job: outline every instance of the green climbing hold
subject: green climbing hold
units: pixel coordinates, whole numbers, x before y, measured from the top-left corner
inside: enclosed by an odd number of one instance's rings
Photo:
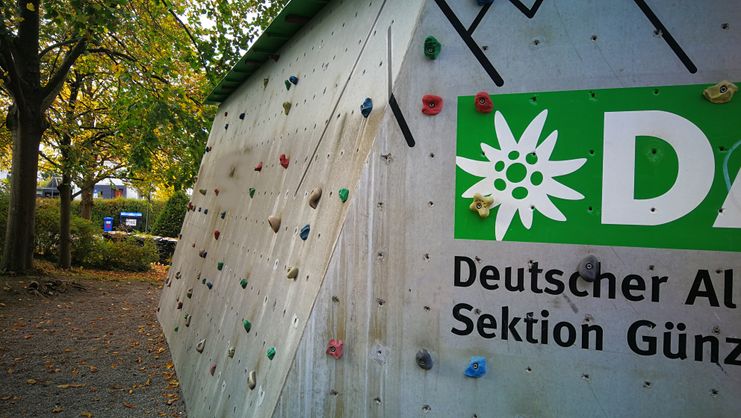
[[[203,195],[206,195],[207,191],[206,189],[199,189],[199,193]]]
[[[174,329],[174,332],[178,332],[179,327],[177,325]]]
[[[255,194],[256,190],[255,188],[249,188],[249,194],[250,198],[253,198]]]
[[[346,202],[349,196],[349,190],[345,188],[343,188],[339,190],[338,195],[339,197],[342,202]]]
[[[441,43],[433,36],[428,36],[424,42],[424,53],[426,57],[432,60],[436,59],[439,55],[441,51]]]
[[[292,84],[289,80],[285,80],[284,82],[286,89],[286,90],[290,90],[290,89],[292,85]]]
[[[248,284],[248,280],[246,279],[242,279],[240,282],[240,285],[244,290]]]
[[[243,325],[246,332],[249,332],[251,329],[251,322],[246,319],[243,320]]]
[[[268,348],[266,352],[266,356],[271,360],[273,359],[276,353],[276,351],[275,347],[272,347],[272,346]]]
[[[224,262],[218,262],[217,264],[217,268],[220,272],[222,270],[224,266]]]

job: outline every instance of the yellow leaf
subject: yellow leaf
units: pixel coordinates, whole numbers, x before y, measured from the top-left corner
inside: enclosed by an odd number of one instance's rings
[[[26,4],[26,7],[29,11],[34,12],[35,10],[34,4],[29,2],[29,3]]]
[[[80,414],[81,417],[92,418],[93,416],[94,415],[90,412],[86,411]]]
[[[51,412],[54,413],[59,413],[64,411],[64,407],[63,409],[62,407],[58,405],[54,407]]]
[[[36,384],[37,382],[37,380],[33,379],[28,379],[26,382],[27,384],[32,385]]]
[[[74,388],[79,388],[87,386],[85,385],[87,384],[76,383],[73,383],[69,384],[61,384],[56,386],[61,389]]]

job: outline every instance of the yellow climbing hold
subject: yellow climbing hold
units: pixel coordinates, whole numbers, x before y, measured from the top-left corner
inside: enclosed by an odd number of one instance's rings
[[[489,209],[494,201],[493,197],[489,196],[483,196],[477,192],[473,197],[473,201],[469,207],[471,211],[478,212],[478,215],[482,218],[487,218],[489,215]]]
[[[309,206],[314,209],[317,207],[322,195],[322,191],[321,187],[317,187],[310,192],[309,199]]]
[[[716,84],[705,89],[703,92],[704,97],[709,101],[716,104],[721,104],[730,102],[734,94],[738,91],[738,87],[734,83],[724,80]]]
[[[293,267],[289,269],[287,276],[288,279],[296,279],[298,276],[299,270],[297,267]]]
[[[291,109],[292,105],[292,103],[288,102],[284,102],[283,104],[284,112],[287,116],[288,115]]]

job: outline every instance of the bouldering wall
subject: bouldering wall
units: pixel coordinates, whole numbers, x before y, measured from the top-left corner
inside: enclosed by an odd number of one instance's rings
[[[741,184],[738,180],[741,107],[737,98],[720,105],[703,98],[703,90],[721,80],[741,80],[740,5],[731,2],[538,0],[532,1],[344,1],[331,1],[284,46],[277,61],[266,61],[221,103],[159,312],[191,415],[308,417],[409,416],[738,416],[741,412],[741,358],[735,351],[741,337],[740,232]],[[635,172],[622,178],[614,176],[618,151],[631,155]],[[655,113],[628,137],[615,125],[630,126],[637,111]],[[730,97],[732,82],[708,91],[708,97]],[[367,97],[374,106],[367,120],[360,111]],[[620,140],[631,140],[628,151],[620,151]],[[660,199],[675,193],[679,201]],[[692,132],[684,143],[679,132]]]

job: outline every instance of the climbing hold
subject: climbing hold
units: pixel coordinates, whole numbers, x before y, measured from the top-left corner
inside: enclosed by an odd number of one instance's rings
[[[248,386],[250,390],[254,390],[256,386],[256,373],[253,369],[253,371],[250,371],[248,377]]]
[[[183,302],[182,301],[178,301],[177,304],[177,308],[178,310],[182,309],[183,305]]]
[[[270,226],[275,233],[277,233],[280,227],[281,223],[281,218],[278,216],[272,215],[268,217],[268,222]]]
[[[263,86],[264,88],[267,87],[267,86],[269,82],[269,78],[264,78],[263,81]]]
[[[190,326],[192,316],[190,315],[186,315],[185,320],[185,326],[188,327]]]
[[[195,207],[194,206],[192,202],[189,202],[187,207],[188,211],[194,210]]]
[[[214,191],[215,195],[218,196],[220,191],[218,188],[215,188]]]
[[[338,192],[338,195],[340,199],[342,202],[346,202],[349,196],[349,190],[345,188],[341,188]]]
[[[244,290],[248,284],[248,280],[246,279],[241,279],[240,281],[240,285]]]
[[[211,363],[210,367],[209,372],[212,376],[215,374],[216,367],[216,363]]]
[[[286,90],[290,90],[291,86],[291,84],[289,80],[285,80],[284,82],[286,89]]]
[[[307,223],[307,225],[303,226],[300,231],[300,238],[305,241],[307,239],[310,232],[310,227]]]
[[[464,372],[465,376],[476,378],[482,377],[486,374],[487,370],[486,360],[485,357],[477,356],[473,356]]]
[[[212,149],[212,147],[210,146],[206,146],[205,151],[207,153],[211,151]]]
[[[267,358],[271,360],[273,359],[276,353],[276,351],[275,347],[272,346],[267,349],[266,354]]]
[[[296,267],[291,267],[288,272],[287,274],[287,278],[290,279],[295,279],[298,277],[299,269]]]
[[[290,102],[284,102],[283,104],[284,112],[287,116],[288,115],[291,109],[292,105]]]
[[[256,189],[254,188],[249,188],[249,194],[250,198],[253,198],[256,191]]]
[[[489,215],[489,210],[494,201],[493,197],[489,196],[483,196],[478,193],[474,193],[473,201],[469,207],[471,211],[478,212],[478,215],[482,218],[487,218]]]
[[[189,288],[187,291],[186,296],[190,299],[192,298],[193,292],[193,288]]]
[[[174,329],[174,332],[178,332],[179,328],[177,325]]]
[[[226,213],[226,211],[224,211],[220,213],[220,217],[221,219],[225,219]]]
[[[236,347],[232,346],[228,348],[228,356],[229,358],[233,358],[235,353],[235,348]]]
[[[223,270],[224,264],[224,263],[225,262],[221,261],[217,263],[217,268],[219,271]]]
[[[289,159],[285,154],[281,154],[279,158],[280,164],[283,168],[288,168],[290,160]]]
[[[241,113],[239,116],[240,121],[241,120],[244,120],[246,115],[245,113]]]
[[[493,103],[489,94],[485,91],[481,91],[476,94],[475,99],[475,106],[476,110],[480,113],[490,113],[493,109]]]
[[[423,114],[433,116],[438,114],[442,111],[443,107],[443,100],[440,96],[432,95],[424,95],[422,99],[423,104],[422,111]]]
[[[592,282],[596,279],[599,274],[600,270],[600,264],[598,259],[593,255],[588,255],[579,262],[578,268],[578,272],[581,277],[588,282]]]
[[[206,189],[199,189],[199,193],[203,195],[206,195],[207,191]]]
[[[199,256],[203,258],[206,258],[207,254],[207,251],[203,250],[202,249],[199,253]]]
[[[197,343],[196,350],[198,353],[202,353],[204,349],[205,345],[206,339],[202,339]]]
[[[213,283],[209,281],[207,281],[206,286],[209,288],[207,289],[212,289],[213,285]]]
[[[730,102],[733,96],[738,90],[737,86],[733,83],[726,80],[724,80],[710,87],[706,88],[703,92],[705,98],[712,103],[719,104]]]
[[[182,276],[180,271],[178,271],[177,273],[176,271],[175,277],[177,280],[181,279]]]
[[[203,278],[202,280],[202,284],[204,284],[205,286],[206,282],[206,278]]]
[[[328,345],[326,350],[326,354],[338,360],[342,357],[343,353],[344,345],[344,341],[333,338],[329,340]]]
[[[246,319],[244,319],[243,322],[243,326],[245,330],[248,334],[251,329],[251,322]]]
[[[289,77],[289,81],[294,85],[297,85],[299,81],[298,77],[294,75],[293,75]]]
[[[309,206],[315,210],[317,206],[322,195],[322,189],[319,187],[313,189],[310,193],[309,198]]]
[[[204,209],[203,213],[206,214],[208,214],[208,209]]]
[[[441,43],[433,36],[428,36],[424,42],[424,52],[425,56],[429,59],[434,60],[438,57],[441,51]]]
[[[482,6],[494,3],[493,2],[493,0],[478,0],[478,5],[481,6]]]
[[[229,124],[225,124],[224,128],[226,129],[224,130],[228,130]]]
[[[417,352],[415,358],[417,365],[421,368],[425,370],[430,370],[433,366],[433,362],[432,358],[430,354],[426,349],[422,349]]]
[[[220,236],[220,231],[218,230],[214,230],[213,234],[215,239],[218,240]]]
[[[372,99],[368,98],[366,98],[362,104],[361,103],[360,109],[362,116],[366,118],[369,116],[373,108],[373,106]]]
[[[261,171],[263,167],[263,163],[261,162],[260,162],[255,166],[254,171],[258,171],[259,172]]]

